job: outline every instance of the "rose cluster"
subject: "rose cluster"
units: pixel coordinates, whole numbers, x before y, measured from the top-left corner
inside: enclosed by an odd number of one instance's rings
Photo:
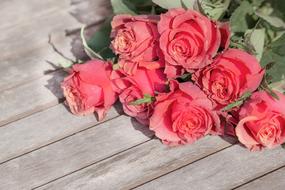
[[[229,48],[230,40],[230,29],[228,24],[214,21],[196,11],[180,9],[171,9],[167,13],[159,15],[141,15],[137,16],[125,15],[117,15],[112,19],[111,48],[118,58],[116,63],[94,59],[84,64],[77,64],[72,67],[71,73],[62,84],[62,88],[71,112],[78,115],[83,115],[96,112],[100,121],[103,119],[107,111],[118,99],[122,104],[125,113],[144,125],[148,126],[162,142],[169,145],[190,144],[207,135],[233,135],[250,150],[259,150],[265,147],[272,148],[285,142],[285,96],[277,92],[279,100],[273,98],[265,92],[257,90],[264,76],[264,70],[254,56],[242,50]],[[230,104],[239,100],[246,93],[252,94],[242,106],[225,111],[224,108]]]

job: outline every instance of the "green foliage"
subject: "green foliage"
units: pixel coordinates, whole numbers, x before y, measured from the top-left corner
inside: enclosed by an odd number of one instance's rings
[[[63,68],[70,68],[74,63],[71,61],[64,59],[61,61],[59,61],[59,65]]]
[[[249,2],[247,1],[242,1],[239,7],[236,9],[234,11],[230,18],[230,20],[231,30],[234,32],[244,32],[249,29],[248,17],[253,14],[253,8]]]
[[[179,8],[194,9],[194,6],[197,1],[198,0],[152,0],[154,3],[165,9]]]
[[[271,76],[268,74],[266,74],[263,79],[259,88],[259,90],[265,91],[266,92],[271,96],[277,100],[279,100],[279,97],[273,90],[269,85],[269,81],[271,80]]]
[[[140,99],[138,99],[130,103],[130,105],[138,105],[147,103],[151,103],[156,100],[155,99],[153,96],[152,96],[148,94],[144,94],[144,97]]]
[[[202,0],[204,1],[199,1],[200,8],[201,8],[203,13],[211,18],[215,20],[217,20],[221,19],[227,10],[230,4],[231,0]]]
[[[280,28],[285,29],[285,22],[281,19],[275,16],[271,16],[264,14],[260,12],[255,12],[255,14],[269,23],[273,26],[277,28]]]
[[[178,81],[180,82],[184,82],[191,81],[191,75],[192,77],[191,73],[186,73],[177,78]]]
[[[128,14],[135,15],[136,13],[127,6],[126,2],[125,2],[122,0],[111,0],[111,4],[113,9],[113,12],[116,14]]]
[[[229,111],[236,107],[240,107],[252,94],[251,92],[247,92],[245,93],[236,101],[228,105],[221,110],[223,111]]]
[[[101,28],[96,31],[90,39],[87,44],[87,51],[91,51],[91,55],[92,57],[94,56],[105,60],[113,58],[114,57],[116,57],[110,48],[109,49],[111,41],[110,36],[111,30],[111,26],[110,21],[111,23],[111,18],[109,18],[102,24]]]
[[[245,45],[247,45],[247,47],[252,47],[253,51],[252,53],[254,53],[257,59],[260,60],[263,54],[264,45],[265,41],[265,30],[266,29],[263,28],[259,29],[247,30],[245,33]]]
[[[271,82],[275,82],[284,81],[285,79],[285,34],[283,34],[283,35],[273,42],[268,46],[266,48],[262,57],[261,61],[261,65],[264,66],[265,66],[270,63],[274,63],[275,64],[271,68],[266,71],[270,76],[272,76]]]
[[[101,55],[97,53],[91,48],[89,46],[87,43],[87,42],[84,35],[85,26],[81,28],[81,32],[80,34],[81,38],[84,48],[84,49],[86,53],[91,59],[96,58],[103,59]]]

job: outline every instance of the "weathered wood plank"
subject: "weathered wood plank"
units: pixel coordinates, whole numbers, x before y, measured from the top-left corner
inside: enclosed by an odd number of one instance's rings
[[[72,190],[81,189],[102,189],[106,190],[121,189],[129,189],[157,177],[195,161],[231,145],[218,137],[211,137],[209,136],[192,145],[176,147],[168,147],[164,145],[158,140],[153,140],[124,152],[104,161],[89,167],[41,187],[38,189],[43,189],[47,190],[52,189]],[[178,187],[173,189],[179,189]]]
[[[282,168],[269,174],[268,174],[249,183],[236,189],[237,190],[270,190],[284,190],[285,188],[285,167]]]
[[[52,106],[56,105],[63,96],[62,92],[60,88],[60,84],[67,73],[63,72],[62,70],[58,70],[58,71],[50,73],[46,75],[28,82],[27,81],[21,85],[0,91],[0,126],[4,125],[15,120],[17,120]],[[72,51],[79,57],[85,58],[86,54],[84,52],[79,34],[73,36],[72,34],[74,42]],[[97,28],[96,26],[86,29],[86,35],[87,37],[92,35]],[[31,59],[30,62],[35,58],[31,57],[27,57],[23,57],[25,63],[25,59]],[[12,65],[8,68],[13,68],[13,63]],[[38,57],[38,59],[42,59],[42,57]],[[49,65],[46,61],[45,65]],[[50,54],[53,55],[54,52]],[[1,62],[0,65],[1,68]]]
[[[80,131],[88,128],[100,123],[96,119],[94,115],[82,117],[75,116],[68,112],[64,105],[60,104],[58,105],[20,120],[9,124],[4,127],[0,127],[0,164],[6,161],[31,151],[38,148],[54,142]],[[119,116],[122,112],[119,107],[118,109],[112,108],[108,113],[105,121],[113,118]]]
[[[13,121],[24,117],[39,111],[58,104],[59,99],[63,97],[62,92],[60,88],[60,84],[64,76],[63,72],[56,72],[51,75],[48,75],[32,82],[19,86],[20,87],[5,90],[0,93],[0,126]]]
[[[200,189],[223,190],[231,189],[239,185],[251,180],[269,171],[276,169],[285,164],[285,151],[280,148],[258,152],[250,152],[246,149],[239,146],[235,145],[218,153],[182,168],[143,185],[135,189],[159,189],[167,190],[174,189],[187,189],[191,186],[191,189]]]
[[[38,150],[22,156],[0,165],[0,189],[29,189],[68,174],[82,168],[127,149],[149,140],[152,133],[145,126],[141,126],[136,123],[132,123],[129,117],[121,116],[103,124],[76,134],[60,141]],[[133,128],[132,124],[135,125]]]
[[[0,47],[1,51],[0,60],[0,91],[9,88],[22,84],[35,79],[43,75],[44,71],[53,69],[52,65],[47,64],[46,60],[56,63],[62,59],[52,50],[48,43],[48,37],[51,33],[55,44],[63,53],[72,58],[74,57],[71,51],[73,39],[65,36],[65,30],[78,28],[85,24],[89,24],[103,19],[110,11],[108,9],[108,1],[100,0],[92,1],[94,0],[48,0],[44,1],[32,0],[24,0],[20,1],[12,0],[10,1],[0,1],[0,27],[1,31],[0,38]]]

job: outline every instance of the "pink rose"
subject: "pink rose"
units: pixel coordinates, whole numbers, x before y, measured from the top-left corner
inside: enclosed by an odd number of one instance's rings
[[[97,112],[99,120],[103,119],[105,115],[107,110],[116,102],[117,96],[115,92],[112,88],[112,84],[110,79],[110,75],[112,71],[112,67],[111,63],[100,61],[102,60],[93,60],[83,64],[77,64],[73,65],[71,72],[69,76],[65,78],[61,86],[63,90],[66,101],[72,113],[78,115],[84,115],[93,113]]]
[[[221,108],[235,101],[242,96],[245,92],[252,92],[256,90],[260,84],[264,75],[264,71],[255,57],[241,50],[235,49],[230,49],[219,55],[212,64],[194,73],[192,78],[196,83],[208,96],[212,100],[217,104],[217,108]]]
[[[240,110],[239,115],[240,122],[238,124],[235,130],[238,138],[241,143],[251,150],[260,150],[265,147],[269,148],[273,148],[285,142],[285,96],[282,94],[277,92],[275,93],[279,96],[279,100],[275,100],[269,95],[265,92],[255,92],[251,97],[242,107]]]
[[[121,103],[122,103],[124,112],[128,115],[134,117],[141,123],[147,126],[149,122],[149,118],[152,114],[153,110],[153,102],[136,105],[132,104],[136,100],[144,98],[144,95],[149,95],[153,97],[155,96],[156,92],[164,92],[166,89],[166,78],[164,74],[162,69],[150,70],[144,68],[138,67],[136,71],[135,75],[126,75],[125,71],[119,70],[114,72],[113,77],[113,81],[119,94],[119,98]]]
[[[141,15],[137,16],[125,15],[118,15],[113,18],[112,25],[112,29],[111,38],[113,38],[112,44],[111,46],[113,50],[116,54],[119,54],[121,59],[130,60],[133,62],[142,61],[149,61],[147,62],[157,61],[159,58],[159,54],[158,41],[159,35],[157,29],[157,24],[159,17],[157,16],[153,16]]]
[[[219,48],[223,47],[227,48],[229,44],[229,28],[227,24],[217,23],[204,16],[198,12],[191,10],[177,9],[173,9],[161,15],[161,19],[158,24],[158,30],[161,35],[160,38],[160,47],[165,57],[165,71],[168,76],[172,78],[182,75],[185,70],[191,72],[204,67],[210,63],[211,58],[215,56]]]
[[[118,64],[122,72],[123,72],[127,75],[135,75],[139,67],[144,68],[150,70],[158,69],[163,67],[164,66],[164,62],[160,61],[161,60],[149,62],[145,61],[133,62],[135,61],[126,60],[122,59],[120,60],[119,60]]]
[[[196,86],[190,82],[182,83],[178,83],[175,81],[171,81],[170,86],[171,92],[167,93],[160,94],[157,96],[153,115],[150,119],[150,129],[154,131],[156,136],[162,140],[166,144],[174,145],[192,143],[208,134],[222,134],[219,117],[215,111],[213,111],[213,107],[212,103],[203,92]]]

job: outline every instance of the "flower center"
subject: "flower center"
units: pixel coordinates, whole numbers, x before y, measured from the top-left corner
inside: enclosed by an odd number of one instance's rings
[[[266,123],[260,130],[259,129],[258,136],[261,142],[266,145],[269,144],[270,144],[274,142],[277,131],[276,126],[274,124],[270,123]]]
[[[227,94],[227,88],[225,86],[225,81],[220,79],[215,81],[214,81],[212,85],[212,92],[215,94],[220,98],[225,98]]]
[[[184,139],[198,139],[203,136],[204,136],[208,129],[207,123],[205,121],[207,113],[206,114],[202,108],[190,107],[187,111],[180,113],[178,117],[174,120],[173,125],[173,131],[176,131],[179,136]]]
[[[191,53],[191,47],[189,43],[186,39],[181,39],[173,41],[172,46],[172,52],[173,56],[178,57],[188,57],[192,55],[190,55]]]
[[[114,45],[115,49],[119,51],[120,52],[126,52],[130,51],[131,45],[132,47],[133,37],[129,31],[121,30],[123,31],[119,31],[114,41]]]

